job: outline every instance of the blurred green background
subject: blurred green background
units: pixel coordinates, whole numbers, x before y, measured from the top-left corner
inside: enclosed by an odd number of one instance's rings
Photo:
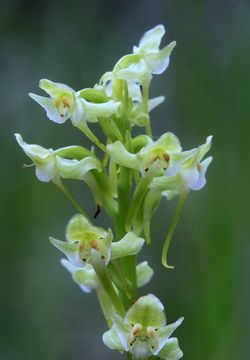
[[[42,183],[36,180],[33,169],[23,169],[22,164],[28,161],[14,140],[13,132],[20,132],[26,141],[53,148],[74,144],[90,145],[70,123],[60,126],[48,121],[43,110],[26,95],[31,91],[39,94],[38,79],[45,78],[65,83],[76,89],[93,86],[104,72],[111,69],[119,57],[129,52],[146,30],[160,23],[165,25],[167,32],[164,43],[177,39],[177,46],[172,55],[170,67],[163,76],[154,78],[151,91],[151,96],[166,95],[166,102],[153,113],[153,130],[156,137],[168,130],[175,132],[186,149],[203,143],[207,135],[214,134],[212,153],[214,160],[208,172],[208,185],[200,192],[194,192],[189,196],[169,254],[170,260],[176,267],[174,271],[165,271],[160,264],[160,248],[173,207],[163,201],[153,221],[154,242],[151,248],[143,251],[139,258],[148,258],[155,271],[154,279],[141,293],[154,292],[166,306],[169,321],[173,321],[182,315],[186,316],[184,324],[176,333],[187,360],[249,360],[250,249],[249,234],[249,169],[250,59],[250,3],[246,0],[165,1],[161,0],[118,1],[84,0],[80,1],[2,0],[0,4],[0,52],[1,111],[0,132],[1,160],[0,193],[1,197],[0,228],[1,233],[0,250],[0,359],[15,360],[120,359],[122,356],[105,348],[100,337],[106,328],[94,294],[83,294],[59,263],[60,255],[48,242],[48,235],[63,238],[65,225],[75,211],[60,192],[51,184]],[[92,213],[96,210],[91,196],[82,184],[71,182],[72,189],[82,205]],[[105,217],[102,213],[98,219],[98,224],[105,224]]]

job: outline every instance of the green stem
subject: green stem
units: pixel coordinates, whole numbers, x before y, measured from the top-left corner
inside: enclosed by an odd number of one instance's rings
[[[127,214],[126,229],[128,231],[130,231],[134,219],[138,211],[138,210],[142,203],[145,195],[148,189],[148,187],[153,178],[155,174],[154,170],[151,173],[144,177],[142,177],[138,184],[134,193],[134,196],[132,205]]]
[[[116,228],[117,238],[121,238],[126,234],[125,225],[127,215],[129,207],[130,197],[131,175],[131,170],[121,166],[120,168],[120,172],[118,182],[118,190],[117,188],[118,194],[118,205],[119,203],[118,213],[116,217],[116,224],[115,222]]]
[[[143,84],[142,98],[143,110],[146,115],[148,115],[148,120],[146,124],[145,123],[146,133],[148,136],[152,136],[152,132],[150,120],[148,108],[148,104],[149,90],[150,81],[148,81]]]
[[[77,202],[73,197],[67,188],[62,182],[60,179],[57,179],[53,181],[56,186],[60,189],[72,204],[78,211],[88,219],[89,219],[88,215],[87,215]]]
[[[184,193],[180,195],[177,207],[175,212],[174,217],[171,224],[164,243],[162,253],[162,262],[163,266],[167,268],[172,269],[175,267],[173,266],[168,265],[167,259],[167,255],[170,243],[174,233],[176,227],[178,223],[183,206],[188,193],[186,192],[184,192]]]
[[[106,266],[96,261],[92,261],[92,265],[101,284],[110,300],[115,310],[119,315],[123,317],[125,315],[125,311],[122,303],[117,293],[109,276]]]
[[[88,127],[86,124],[85,126],[81,123],[76,126],[84,133],[84,135],[87,137],[98,147],[104,152],[106,152],[106,148],[105,145],[100,142],[100,141],[93,133]]]
[[[127,279],[126,278],[120,262],[119,259],[118,259],[109,263],[109,270],[115,285],[117,288],[119,292],[122,299],[122,301],[126,309],[129,307],[130,303],[130,290],[127,283]]]
[[[131,171],[131,170],[124,167],[120,167],[120,172],[118,182],[118,200],[119,206],[118,213],[115,219],[116,235],[117,239],[121,239],[126,233],[125,224],[130,202]],[[137,290],[136,281],[136,269],[135,256],[128,256],[117,260],[121,272],[120,277],[125,280],[124,288],[123,293],[126,288],[126,295],[129,299],[129,307],[135,298]]]
[[[159,203],[161,199],[161,193],[150,189],[146,195],[144,200],[143,207],[143,223],[145,239],[147,244],[151,244],[150,229],[151,221],[153,214]]]
[[[110,305],[110,300],[102,286],[100,286],[97,290],[97,296],[103,313],[108,326],[111,328],[112,324],[112,313],[113,315],[112,309]]]

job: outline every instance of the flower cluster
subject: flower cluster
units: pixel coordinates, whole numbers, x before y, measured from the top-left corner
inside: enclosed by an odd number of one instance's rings
[[[154,75],[163,73],[168,67],[171,53],[176,44],[172,42],[161,49],[160,46],[165,30],[161,24],[145,33],[138,45],[133,47],[132,53],[124,56],[116,63],[111,71],[106,72],[92,88],[86,88],[76,91],[66,85],[42,79],[39,85],[50,97],[45,97],[31,93],[30,97],[45,109],[48,118],[59,125],[69,121],[85,135],[93,144],[90,150],[80,146],[69,146],[53,150],[38,145],[25,143],[20,134],[16,134],[16,140],[35,167],[36,176],[41,181],[54,183],[60,188],[79,212],[71,218],[66,228],[66,242],[50,237],[50,242],[66,256],[60,263],[71,273],[73,279],[85,293],[95,289],[109,329],[103,336],[103,341],[109,348],[128,353],[136,360],[145,360],[152,356],[168,360],[177,360],[183,357],[176,338],[170,338],[171,334],[181,324],[183,317],[171,325],[166,325],[164,307],[157,297],[151,294],[138,298],[138,288],[148,283],[152,277],[153,271],[146,261],[137,264],[137,255],[145,244],[151,243],[150,222],[163,196],[169,201],[175,197],[179,199],[174,218],[166,237],[162,252],[162,262],[164,266],[170,267],[167,262],[167,253],[184,201],[190,190],[200,190],[206,184],[205,173],[213,157],[205,157],[211,146],[212,136],[207,137],[205,143],[191,150],[183,150],[179,139],[172,132],[166,132],[158,139],[152,139],[150,112],[164,101],[164,96],[149,99],[149,88]],[[82,180],[91,190],[97,210],[94,216],[95,220],[102,208],[113,221],[113,229],[104,229],[95,224],[72,196],[65,183],[65,179]],[[91,123],[98,123],[106,141],[99,139],[91,129]],[[136,126],[146,129],[144,133],[134,136],[132,129]],[[96,155],[102,150],[103,156]],[[96,154],[95,147],[100,148]]]

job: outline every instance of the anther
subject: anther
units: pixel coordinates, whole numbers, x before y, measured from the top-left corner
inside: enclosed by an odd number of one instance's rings
[[[142,330],[142,326],[139,324],[135,324],[132,331],[133,336],[135,336]]]
[[[93,249],[98,250],[98,245],[96,239],[95,239],[93,240],[92,240],[90,244]]]
[[[165,153],[164,152],[163,157],[166,162],[169,162],[170,158],[169,154]]]

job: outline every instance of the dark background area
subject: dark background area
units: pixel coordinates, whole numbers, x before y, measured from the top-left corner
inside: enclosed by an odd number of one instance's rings
[[[0,233],[0,360],[39,360],[118,359],[123,357],[102,345],[101,335],[106,329],[95,295],[82,293],[59,263],[60,255],[48,242],[49,235],[64,239],[64,226],[75,211],[60,192],[51,184],[42,183],[36,180],[33,169],[23,169],[22,164],[28,161],[16,143],[13,134],[19,131],[27,142],[55,148],[75,144],[90,145],[70,123],[58,126],[47,119],[44,111],[27,96],[28,92],[41,93],[37,86],[41,77],[68,84],[75,89],[93,86],[104,72],[110,70],[119,57],[130,52],[145,31],[162,22],[167,31],[163,44],[177,39],[177,46],[173,53],[169,69],[160,77],[155,76],[151,91],[151,96],[166,95],[166,102],[153,113],[153,131],[156,136],[171,130],[180,138],[185,149],[191,148],[203,143],[207,135],[214,134],[212,153],[214,160],[208,171],[208,185],[201,191],[190,194],[170,250],[170,261],[175,264],[175,271],[167,271],[160,265],[160,251],[166,229],[166,224],[174,207],[163,200],[153,222],[153,245],[140,254],[141,259],[147,258],[156,271],[152,282],[141,290],[141,294],[154,292],[165,305],[170,323],[184,314],[185,321],[177,333],[186,360],[249,360],[249,306],[250,298],[249,275],[250,268],[249,217],[249,190],[250,38],[250,2],[245,0],[165,1],[161,0],[117,1],[65,1],[2,0],[0,4],[0,67],[1,105],[0,136],[1,158],[0,195]],[[81,184],[71,181],[70,186],[84,208],[91,212],[95,212],[95,206],[87,189]],[[102,214],[96,223],[104,225],[107,218]]]

